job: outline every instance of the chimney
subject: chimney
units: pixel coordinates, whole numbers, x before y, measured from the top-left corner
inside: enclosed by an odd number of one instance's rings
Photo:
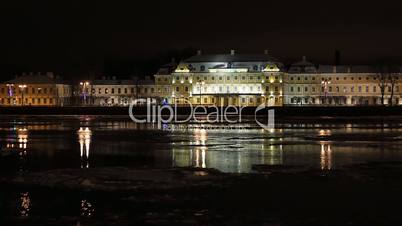
[[[338,65],[336,66],[340,65],[340,56],[341,58],[340,54],[341,54],[339,50],[335,50],[335,65]]]
[[[54,75],[53,72],[46,72],[46,76],[52,79],[54,79]]]
[[[202,55],[202,51],[201,50],[197,50],[197,55]]]
[[[116,80],[116,76],[112,76],[112,80]]]
[[[267,55],[268,55],[268,50],[264,50],[264,54]]]
[[[232,49],[230,52],[231,55],[235,55],[235,50]]]
[[[336,71],[337,66],[335,64],[332,69],[332,73],[338,73],[336,72],[337,70]]]
[[[347,73],[351,73],[351,67],[349,66],[347,70]]]
[[[171,63],[175,63],[175,61],[176,63],[175,58],[171,58]]]
[[[306,61],[306,56],[302,56],[302,60],[305,61]]]
[[[102,76],[102,80],[106,80],[106,76]]]

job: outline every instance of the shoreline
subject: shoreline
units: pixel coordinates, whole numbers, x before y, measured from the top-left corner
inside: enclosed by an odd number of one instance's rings
[[[269,109],[275,109],[275,118],[316,117],[366,117],[387,116],[402,117],[402,106],[334,106],[303,106],[299,107],[289,106],[283,107],[271,107],[256,111],[258,107],[244,107],[236,109],[232,108],[228,110],[229,114],[231,112],[233,116],[239,115],[240,110],[242,116],[263,116],[267,115]],[[0,115],[93,115],[128,116],[129,112],[129,107],[99,107],[83,106],[53,107],[24,107],[0,107]],[[132,111],[134,115],[138,116],[147,115],[149,112],[146,106],[139,107],[134,107]],[[192,109],[188,107],[177,107],[175,113],[185,116],[192,114]],[[220,108],[218,109],[206,106],[207,110],[206,114],[217,112],[220,116],[224,114],[225,110]],[[165,109],[160,111],[150,112],[150,114],[167,116],[170,112]]]

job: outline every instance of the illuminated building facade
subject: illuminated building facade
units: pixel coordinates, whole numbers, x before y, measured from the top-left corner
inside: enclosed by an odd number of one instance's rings
[[[230,54],[210,55],[203,55],[199,50],[198,54],[179,63],[176,69],[169,75],[159,74],[155,75],[156,85],[168,85],[170,82],[170,93],[164,93],[164,97],[167,97],[169,103],[173,103],[185,105],[190,103],[195,104],[225,106],[229,105],[240,106],[257,106],[264,103],[270,106],[281,106],[283,98],[283,65],[273,58],[268,55],[268,53],[257,55],[237,55],[233,49]]]
[[[285,100],[284,105],[319,105],[342,106],[371,105],[381,105],[381,99],[382,93],[380,87],[379,73],[372,67],[368,66],[347,66],[321,65],[317,66],[312,63],[307,61],[304,56],[302,61],[292,64],[285,76],[284,85]],[[401,95],[402,84],[400,80],[402,73],[394,73],[395,83],[384,82],[386,86],[383,92],[384,98],[384,104],[390,104],[392,95],[392,105],[398,105],[402,104]]]
[[[51,72],[44,73],[46,74],[36,73],[24,74],[4,83],[0,84],[0,104],[4,106],[64,106],[70,104],[72,94],[70,85],[62,80]]]

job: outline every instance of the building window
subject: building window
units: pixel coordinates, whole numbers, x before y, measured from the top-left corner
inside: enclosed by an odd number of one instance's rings
[[[338,86],[336,88],[336,92],[338,92],[338,94],[340,90]]]
[[[315,87],[312,87],[312,92],[315,92],[316,91]]]
[[[222,80],[222,76],[219,76],[219,80],[221,81]]]
[[[351,87],[351,91],[353,94],[354,90],[354,86]]]
[[[300,80],[300,77],[298,77],[297,80]]]
[[[98,89],[98,94],[101,94],[101,88]]]
[[[187,93],[188,91],[188,87],[186,85],[185,90]]]
[[[203,65],[201,65],[200,69],[201,71],[205,71],[205,66]]]
[[[121,92],[121,88],[118,88],[118,94],[122,93]]]
[[[234,79],[237,80],[237,76],[235,76]]]
[[[176,87],[176,92],[179,92],[179,87]]]
[[[332,86],[329,87],[329,92],[332,92]]]
[[[291,78],[289,79],[293,81],[295,79],[293,77],[289,77]],[[267,79],[268,79],[268,78],[267,77]]]
[[[358,88],[358,92],[362,92],[362,87],[360,85]],[[360,80],[360,79],[359,78],[359,80]]]
[[[279,87],[275,86],[275,92],[278,92],[278,88]]]
[[[131,92],[133,95],[134,91],[134,88],[131,88]]]
[[[124,93],[127,94],[128,92],[127,88],[124,88]]]
[[[242,76],[242,80],[245,80],[245,76]]]
[[[254,71],[257,71],[258,70],[258,66],[256,65],[253,66]]]
[[[47,94],[47,88],[44,88],[44,94]]]
[[[294,88],[292,87],[290,87],[290,91],[293,92],[294,92]],[[268,87],[267,86],[267,88],[268,88]]]
[[[204,97],[204,103],[207,103],[208,102],[206,97],[205,99]]]
[[[111,93],[114,94],[114,88],[111,88]]]
[[[299,93],[301,90],[299,86],[297,90],[298,90]]]
[[[242,103],[245,103],[246,102],[245,98],[242,98]]]
[[[366,86],[366,92],[369,92],[369,86]]]

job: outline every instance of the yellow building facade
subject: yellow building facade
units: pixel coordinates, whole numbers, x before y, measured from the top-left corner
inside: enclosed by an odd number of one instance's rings
[[[70,105],[71,98],[72,94],[71,85],[65,83],[52,73],[49,72],[45,74],[24,74],[4,83],[0,84],[0,105],[5,106],[61,106]]]

